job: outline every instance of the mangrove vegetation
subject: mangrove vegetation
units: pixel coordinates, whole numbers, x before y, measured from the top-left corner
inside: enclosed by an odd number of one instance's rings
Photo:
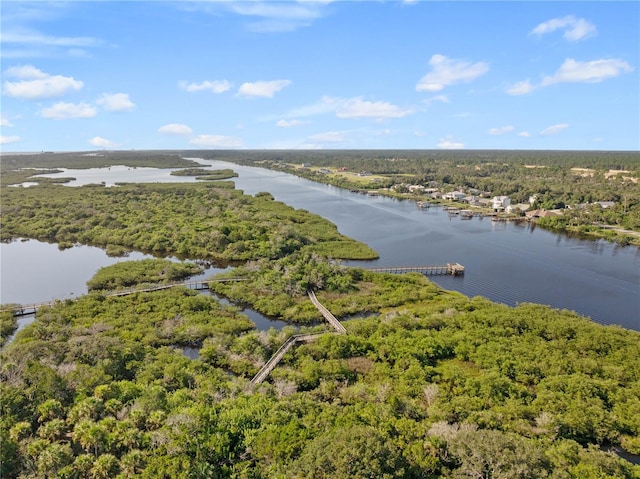
[[[39,186],[0,189],[2,241],[29,237],[57,243],[63,248],[79,243],[99,246],[116,255],[134,250],[154,253],[159,259],[127,261],[99,270],[88,283],[89,293],[39,308],[33,321],[15,333],[17,323],[8,304],[0,314],[0,477],[15,478],[337,478],[639,479],[640,466],[618,457],[616,450],[640,455],[640,333],[615,326],[602,326],[569,311],[528,303],[510,307],[444,290],[420,274],[392,275],[344,266],[339,259],[375,258],[375,251],[338,233],[336,226],[318,216],[283,205],[266,192],[246,196],[229,181],[205,181],[201,183],[98,185],[71,188],[40,181]],[[606,221],[635,229],[640,197],[634,182],[623,178],[640,176],[634,155],[566,155],[566,166],[557,165],[557,154],[541,154],[527,177],[523,164],[533,164],[530,156],[470,160],[460,153],[395,152],[394,156],[370,158],[364,151],[339,154],[260,152],[273,168],[289,169],[293,158],[327,169],[340,165],[386,175],[388,184],[416,182],[471,186],[524,198],[537,190],[539,201],[566,201],[558,176],[568,167],[614,168],[631,172],[607,181],[600,192],[589,177],[564,175],[571,201],[611,198],[620,205]],[[92,163],[127,164],[134,157],[199,176],[199,166],[169,151],[154,155],[124,153],[23,155],[22,160],[10,156],[6,181],[24,182],[30,173],[15,168],[28,166],[40,171]],[[172,283],[201,271],[200,261],[220,262],[233,267],[208,281],[211,291],[197,292],[182,286],[117,295],[122,289]],[[296,334],[319,333],[314,341],[291,348],[263,384],[250,381],[287,339]],[[246,306],[289,323],[284,329],[260,331],[242,310]],[[310,290],[344,324],[348,334],[334,334],[306,294]],[[190,152],[188,156],[256,163],[257,152]],[[299,173],[325,179],[333,176],[306,167]]]
[[[0,194],[3,212],[0,222],[1,238],[5,241],[22,237],[58,243],[62,248],[78,243],[99,246],[114,254],[123,254],[130,250],[148,252],[160,256],[174,255],[182,258],[233,261],[243,261],[261,258],[279,258],[303,249],[331,255],[335,258],[368,259],[377,257],[376,253],[365,245],[340,234],[332,223],[307,211],[294,209],[273,199],[269,193],[245,195],[229,182],[207,182],[199,184],[191,183],[167,184],[128,184],[113,188],[95,185],[82,187],[40,186],[25,188],[3,188]]]
[[[0,388],[2,477],[30,477],[313,478],[464,478],[469,477],[610,479],[640,477],[640,469],[609,451],[614,446],[640,453],[640,334],[614,326],[602,327],[573,313],[527,303],[513,308],[443,290],[419,275],[394,275],[343,269],[326,259],[304,256],[284,261],[271,273],[259,264],[238,269],[247,281],[227,283],[226,292],[247,298],[259,295],[277,299],[287,289],[295,304],[282,317],[307,315],[315,325],[302,330],[328,333],[289,352],[263,385],[252,385],[249,380],[295,329],[260,331],[235,306],[224,306],[214,298],[181,287],[117,297],[95,292],[39,310],[34,322],[20,331],[3,350]],[[344,321],[348,334],[333,335],[301,292],[306,287],[317,288],[318,298],[339,316],[365,310],[369,316]],[[195,360],[186,356],[186,349],[199,351]]]

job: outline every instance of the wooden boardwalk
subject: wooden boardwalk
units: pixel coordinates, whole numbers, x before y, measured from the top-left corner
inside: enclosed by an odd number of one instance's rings
[[[105,293],[105,297],[113,297],[124,296],[139,293],[158,291],[180,286],[186,287],[193,290],[206,290],[210,288],[208,283],[213,282],[244,281],[247,279],[241,278],[229,278],[225,279],[215,279],[196,281],[190,281],[170,283],[152,286],[147,288],[136,289],[134,288],[126,290]],[[57,299],[52,301],[23,305],[18,304],[14,305],[6,305],[0,309],[0,312],[13,311],[14,316],[23,316],[35,313],[39,308],[50,306],[63,302],[67,300],[63,300]]]
[[[458,263],[447,263],[446,265],[428,266],[410,266],[398,267],[376,268],[367,268],[367,271],[388,273],[401,274],[416,272],[425,275],[464,275],[465,267]]]
[[[256,384],[263,382],[277,365],[291,347],[298,342],[307,342],[315,340],[318,336],[328,334],[325,332],[320,333],[297,335],[290,337],[264,365],[251,381],[251,383]],[[308,290],[308,295],[313,304],[320,312],[323,316],[336,331],[330,334],[346,334],[347,330],[328,309],[321,304],[312,290]]]
[[[295,335],[286,340],[265,364],[253,378],[250,382],[253,384],[258,384],[264,381],[292,346],[299,342],[309,342],[314,340],[321,335],[328,334],[325,332],[319,333]]]
[[[322,315],[331,325],[335,329],[337,333],[342,334],[346,334],[347,332],[345,328],[335,317],[332,313],[317,300],[315,293],[311,290],[309,290],[308,295],[315,307],[319,310]]]
[[[416,272],[426,275],[451,275],[455,276],[464,275],[465,267],[458,263],[448,263],[444,265],[430,266],[411,266],[376,268],[367,268],[368,271],[376,272],[400,274]],[[209,289],[209,282],[242,281],[247,279],[239,278],[230,278],[226,279],[216,279],[170,283],[157,285],[146,288],[138,289],[132,289],[106,293],[105,296],[123,296],[138,293],[157,291],[167,289],[178,286],[183,286],[195,290],[204,290]],[[18,304],[14,305],[6,305],[0,309],[0,313],[12,310],[15,316],[21,316],[33,314],[41,307],[52,306],[64,300],[57,299],[52,301],[23,305]],[[309,294],[311,300],[328,322],[339,332],[344,334],[343,327],[335,317],[319,303],[311,291]]]
[[[328,333],[322,332],[318,333],[295,335],[286,340],[251,380],[251,384],[258,384],[264,381],[281,360],[289,349],[297,343],[313,341],[319,336]],[[217,281],[221,282],[228,281],[243,281],[243,278],[228,278],[226,279],[215,279],[172,283],[157,285],[146,288],[118,291],[105,294],[107,297],[111,296],[115,297],[147,292],[163,290],[178,286],[186,287],[193,290],[204,290],[209,289],[209,283]],[[460,275],[464,273],[464,267],[458,263],[449,263],[442,266],[395,267],[387,268],[372,268],[368,271],[401,274],[405,273],[416,272],[427,275],[442,274]],[[314,292],[310,289],[307,294],[309,298],[324,318],[336,330],[330,334],[346,334],[347,330],[329,310],[319,302]],[[13,311],[14,316],[21,316],[35,313],[39,308],[54,305],[66,300],[55,300],[49,302],[45,302],[28,305],[10,305],[0,309],[0,312]]]

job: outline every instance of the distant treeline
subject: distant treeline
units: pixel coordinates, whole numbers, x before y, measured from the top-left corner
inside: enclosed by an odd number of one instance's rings
[[[510,196],[512,204],[529,203],[531,198],[536,198],[530,209],[569,209],[562,216],[541,220],[541,226],[557,231],[604,238],[624,244],[640,244],[640,237],[627,234],[623,230],[640,232],[640,151],[472,150],[190,150],[177,151],[129,151],[2,155],[2,185],[17,184],[30,180],[31,175],[53,171],[59,167],[84,168],[125,164],[130,167],[187,168],[173,173],[177,175],[199,172],[215,175],[196,177],[205,180],[219,179],[236,175],[228,168],[217,173],[203,168],[195,161],[184,158],[218,160],[285,171],[312,180],[350,189],[380,189],[405,184],[417,184],[433,186],[445,192],[457,189],[478,191],[485,195]],[[375,180],[338,174],[328,174],[319,169],[332,171],[343,169],[348,172],[375,175]],[[605,210],[596,204],[609,200],[615,204]],[[40,184],[65,181],[61,179],[37,179]],[[41,169],[31,170],[18,170],[25,167]]]
[[[324,151],[289,151],[247,152],[190,152],[198,156],[285,171],[311,180],[349,189],[380,189],[402,184],[414,184],[435,187],[444,192],[456,190],[468,191],[473,190],[485,196],[510,196],[512,204],[528,204],[533,199],[530,209],[565,210],[562,216],[541,220],[541,226],[558,231],[608,239],[623,244],[640,244],[640,238],[612,228],[640,232],[640,152],[622,151],[514,151],[468,150],[456,151],[420,150]],[[319,171],[328,168],[334,173],[338,168],[348,172],[375,175],[375,179],[366,182],[366,176],[355,179],[346,175]],[[613,201],[613,206],[604,209],[597,203]]]
[[[411,150],[399,149],[397,150],[187,150],[180,153],[186,157],[216,160],[277,161],[299,163],[310,162],[317,166],[331,166],[341,162],[350,165],[363,161],[368,165],[380,160],[387,162],[391,160],[404,160],[422,162],[447,162],[471,164],[476,163],[534,164],[548,166],[601,168],[612,169],[630,169],[640,173],[640,151],[558,150]],[[399,167],[395,172],[401,172]]]

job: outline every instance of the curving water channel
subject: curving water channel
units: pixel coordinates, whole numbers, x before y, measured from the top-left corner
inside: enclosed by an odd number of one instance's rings
[[[487,218],[467,220],[449,216],[439,208],[419,209],[414,202],[381,197],[372,197],[313,182],[280,172],[232,164],[232,168],[240,175],[234,179],[237,187],[249,195],[267,190],[278,200],[297,208],[302,208],[325,217],[337,225],[341,233],[367,243],[379,253],[380,259],[369,262],[350,262],[346,264],[369,267],[437,265],[457,261],[466,267],[465,275],[461,277],[435,276],[430,279],[447,289],[456,290],[468,296],[481,296],[510,305],[522,302],[533,302],[576,311],[602,324],[618,324],[630,329],[640,330],[640,248],[622,247],[599,240],[584,240],[548,232],[527,223],[493,222]],[[24,271],[5,265],[5,257],[10,257],[14,243],[2,245],[0,302],[36,302],[85,292],[76,284],[67,283],[65,269],[53,267],[51,272],[48,264],[58,264],[57,257],[71,250],[59,252],[55,246],[35,266]],[[105,182],[108,186],[120,182],[173,182],[196,181],[190,177],[170,176],[170,170],[113,167],[100,169],[69,171],[47,176],[76,177],[68,186]],[[38,298],[32,295],[28,301],[13,299],[14,293],[6,294],[5,286],[20,276],[24,284],[14,289],[24,292],[35,279],[61,287],[62,296],[43,287]],[[74,269],[82,269],[85,283],[100,266],[72,259]],[[216,169],[230,168],[229,162],[197,160]],[[70,264],[64,259],[60,264]]]
[[[126,257],[109,257],[101,248],[79,245],[61,251],[55,244],[41,242],[36,240],[20,240],[9,243],[0,244],[1,259],[0,266],[0,304],[16,303],[26,305],[62,299],[70,299],[88,293],[86,283],[98,269],[121,261],[136,260],[153,257],[137,252],[132,252]],[[246,314],[256,325],[259,330],[266,330],[273,328],[279,330],[288,325],[286,322],[266,317],[255,311],[238,304],[242,313]],[[203,273],[193,276],[193,280],[205,279],[225,270],[208,266]],[[26,315],[18,318],[18,330],[32,322],[35,315]],[[224,304],[230,304],[228,300],[216,296],[208,290],[204,290],[200,293],[211,295]]]

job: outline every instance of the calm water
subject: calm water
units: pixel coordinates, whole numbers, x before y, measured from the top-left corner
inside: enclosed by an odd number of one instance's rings
[[[8,303],[31,304],[59,299],[73,298],[87,293],[86,283],[100,268],[122,261],[152,258],[152,256],[134,252],[127,257],[109,257],[102,249],[89,246],[76,246],[62,251],[56,245],[33,240],[0,244],[0,303],[4,304]],[[242,308],[241,312],[247,315],[261,331],[269,328],[282,329],[287,323],[266,317],[251,309]],[[205,279],[224,270],[210,266],[203,273],[193,276],[192,279]],[[28,315],[19,319],[19,329],[33,321],[34,315]],[[230,304],[227,300],[215,297],[225,304]],[[202,294],[209,294],[206,290]]]
[[[238,188],[249,194],[267,190],[278,200],[323,216],[337,225],[341,233],[367,243],[380,254],[380,259],[370,262],[352,262],[348,264],[373,267],[423,265],[433,265],[455,262],[463,264],[466,269],[464,277],[439,276],[430,278],[446,289],[458,291],[468,296],[480,295],[510,305],[522,302],[533,302],[574,310],[603,324],[617,324],[640,331],[640,249],[633,247],[620,247],[601,241],[579,240],[551,233],[527,224],[492,222],[488,219],[461,220],[458,216],[451,218],[438,207],[420,211],[413,202],[380,197],[370,197],[312,182],[283,173],[233,164],[240,177],[234,179]],[[143,168],[133,169],[113,167],[109,169],[76,171],[46,176],[77,177],[69,186],[92,183],[189,181],[194,179],[169,175],[170,171]],[[55,246],[40,261],[40,267],[21,271],[5,267],[6,252],[16,244],[2,245],[2,302],[27,302],[5,295],[5,285],[19,275],[25,278],[18,290],[29,288],[31,278],[40,277],[43,283],[60,283],[61,267],[46,279],[41,277],[50,261],[65,267],[70,263],[53,259],[60,254]],[[46,290],[45,297],[27,301],[33,302],[82,293],[67,286],[66,278],[55,292]],[[82,262],[71,267],[85,270],[85,282],[98,268]],[[199,160],[217,169],[228,168],[230,163]]]
[[[152,257],[136,252],[132,253],[126,258],[111,258],[100,248],[84,246],[60,250],[57,245],[33,240],[17,241],[7,244],[0,244],[0,303],[9,303],[30,304],[58,299],[67,299],[87,292],[86,282],[92,277],[99,268],[125,260],[135,260]]]

